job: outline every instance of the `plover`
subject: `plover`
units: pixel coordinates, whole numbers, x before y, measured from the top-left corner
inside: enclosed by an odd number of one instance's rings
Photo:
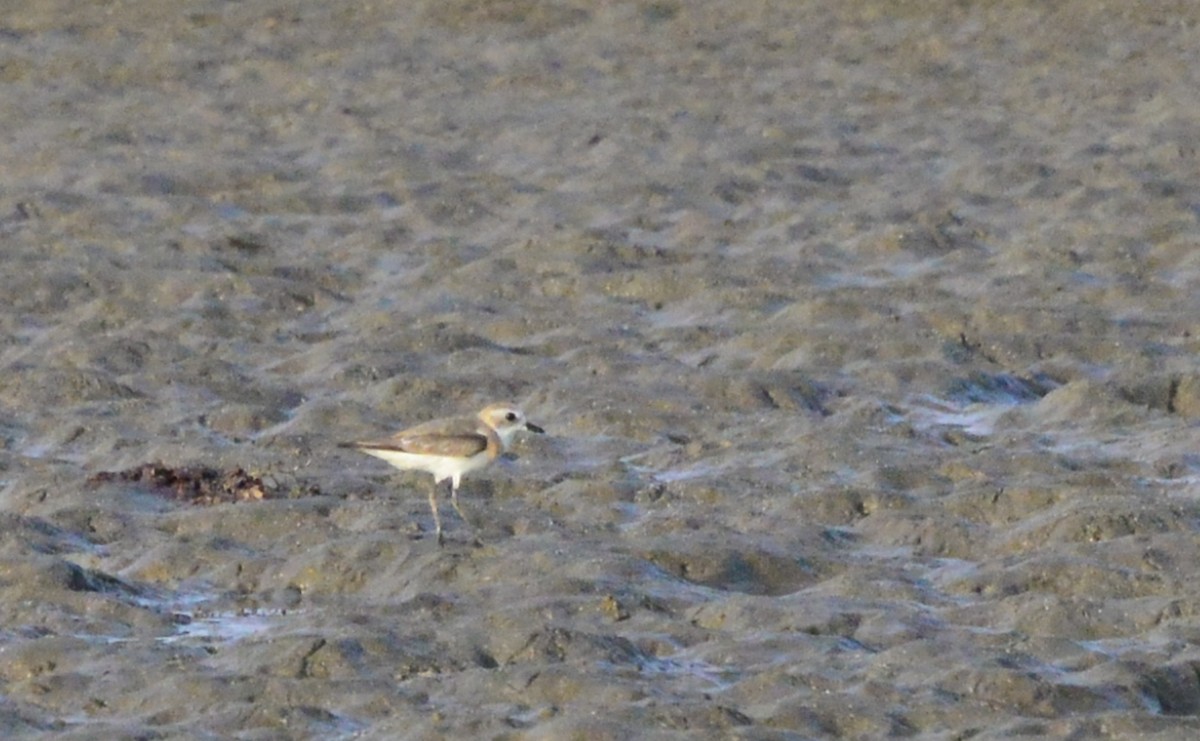
[[[338,446],[356,449],[383,460],[399,469],[425,471],[435,476],[429,499],[439,546],[444,543],[437,501],[438,484],[449,478],[452,506],[466,524],[472,526],[458,505],[457,492],[462,475],[484,467],[507,449],[515,433],[523,429],[543,434],[542,428],[527,421],[522,411],[511,403],[496,403],[486,407],[474,416],[467,415],[433,420],[399,432],[382,440],[342,443]]]

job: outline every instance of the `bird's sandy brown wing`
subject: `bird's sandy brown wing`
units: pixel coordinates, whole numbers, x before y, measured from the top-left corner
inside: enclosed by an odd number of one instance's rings
[[[390,450],[416,454],[470,457],[486,450],[492,459],[499,451],[499,440],[493,440],[495,433],[481,424],[477,417],[464,415],[455,417],[432,420],[398,432],[386,439],[354,443],[353,446],[361,449]]]
[[[378,450],[391,450],[415,454],[458,457],[471,457],[487,449],[488,440],[485,435],[478,433],[446,434],[433,433],[421,434],[405,432],[384,440],[357,443],[355,447]]]
[[[470,457],[486,450],[488,446],[488,438],[481,433],[470,433],[446,434],[437,433],[399,435],[397,440],[402,450],[410,453],[445,456]]]

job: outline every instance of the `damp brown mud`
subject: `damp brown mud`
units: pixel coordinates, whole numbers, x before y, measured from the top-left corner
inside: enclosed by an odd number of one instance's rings
[[[1197,130],[1200,13],[1187,6],[1014,3],[431,2],[362,4],[204,1],[187,5],[35,2],[0,12],[0,459],[0,737],[16,739],[795,738],[1191,738],[1200,732],[1200,418]],[[512,398],[548,433],[519,438],[511,454],[465,479],[459,498],[477,533],[448,516],[445,548],[433,540],[428,479],[335,447]]]

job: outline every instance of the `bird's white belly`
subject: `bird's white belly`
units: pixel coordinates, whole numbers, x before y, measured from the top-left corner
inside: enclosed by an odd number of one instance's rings
[[[462,457],[407,453],[402,451],[371,449],[362,449],[367,453],[384,461],[401,470],[414,470],[427,472],[435,476],[435,482],[440,482],[447,479],[460,477],[466,473],[479,469],[488,463],[487,452],[483,451],[471,457]]]

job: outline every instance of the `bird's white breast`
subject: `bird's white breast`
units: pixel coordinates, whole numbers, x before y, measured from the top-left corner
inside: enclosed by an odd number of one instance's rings
[[[488,463],[487,451],[482,451],[470,457],[443,456],[424,454],[416,454],[393,450],[364,448],[363,451],[386,462],[399,469],[423,471],[432,474],[436,483],[451,478],[456,479],[467,473],[483,467]]]

